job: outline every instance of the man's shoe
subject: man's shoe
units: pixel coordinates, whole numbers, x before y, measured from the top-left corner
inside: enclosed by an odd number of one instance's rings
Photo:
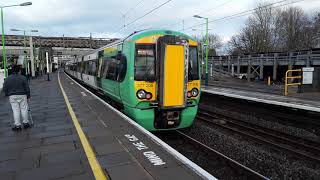
[[[23,123],[24,130],[25,129],[30,128],[31,127],[29,123]]]
[[[22,130],[21,126],[15,126],[11,128],[13,129],[11,130],[16,131],[21,131]]]

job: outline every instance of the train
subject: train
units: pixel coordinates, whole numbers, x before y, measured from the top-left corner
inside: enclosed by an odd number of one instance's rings
[[[87,55],[77,57],[76,59],[65,64],[65,72],[82,83],[88,86],[101,95],[106,96],[121,107],[121,111],[149,131],[157,131],[172,130],[190,127],[193,123],[198,110],[198,106],[201,92],[200,65],[198,54],[198,43],[194,38],[180,32],[168,30],[157,29],[135,32],[123,39],[119,40],[95,50]]]

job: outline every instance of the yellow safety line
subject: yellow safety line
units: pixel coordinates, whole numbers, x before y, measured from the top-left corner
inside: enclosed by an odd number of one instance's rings
[[[80,125],[78,120],[74,112],[63,88],[60,81],[60,73],[58,73],[58,80],[62,93],[73,122],[76,129],[82,145],[84,149],[85,153],[87,157],[92,170],[96,180],[107,180],[107,178],[97,159],[96,158],[95,153],[94,153],[92,148]]]

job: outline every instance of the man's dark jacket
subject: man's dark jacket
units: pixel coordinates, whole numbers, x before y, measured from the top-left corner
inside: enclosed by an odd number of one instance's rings
[[[13,74],[6,78],[4,83],[3,88],[4,91],[6,96],[17,95],[27,95],[27,98],[30,98],[30,90],[28,82],[26,77],[22,75],[14,73],[15,74]]]

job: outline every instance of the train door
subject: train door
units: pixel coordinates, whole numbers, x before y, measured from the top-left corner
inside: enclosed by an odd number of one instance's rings
[[[103,59],[104,55],[104,50],[102,50],[98,52],[97,70],[96,75],[97,86],[98,92],[101,92],[102,94],[102,89],[101,91],[102,87],[101,82],[102,80],[103,68],[102,68],[104,64],[103,61],[104,63]]]
[[[116,76],[117,85],[115,87],[115,94],[118,100],[121,100],[121,92],[120,85],[123,81],[125,77],[127,68],[127,62],[126,58],[124,54],[119,53],[116,57],[117,62],[116,65]]]
[[[80,74],[80,77],[83,82],[83,78],[84,66],[84,57],[83,55],[80,61],[80,72],[79,70]]]
[[[189,49],[187,41],[178,37],[167,35],[159,38],[157,42],[157,53],[158,77],[158,84],[159,100],[161,109],[166,109],[181,108],[185,107],[186,103],[187,86],[188,78],[188,49]]]

